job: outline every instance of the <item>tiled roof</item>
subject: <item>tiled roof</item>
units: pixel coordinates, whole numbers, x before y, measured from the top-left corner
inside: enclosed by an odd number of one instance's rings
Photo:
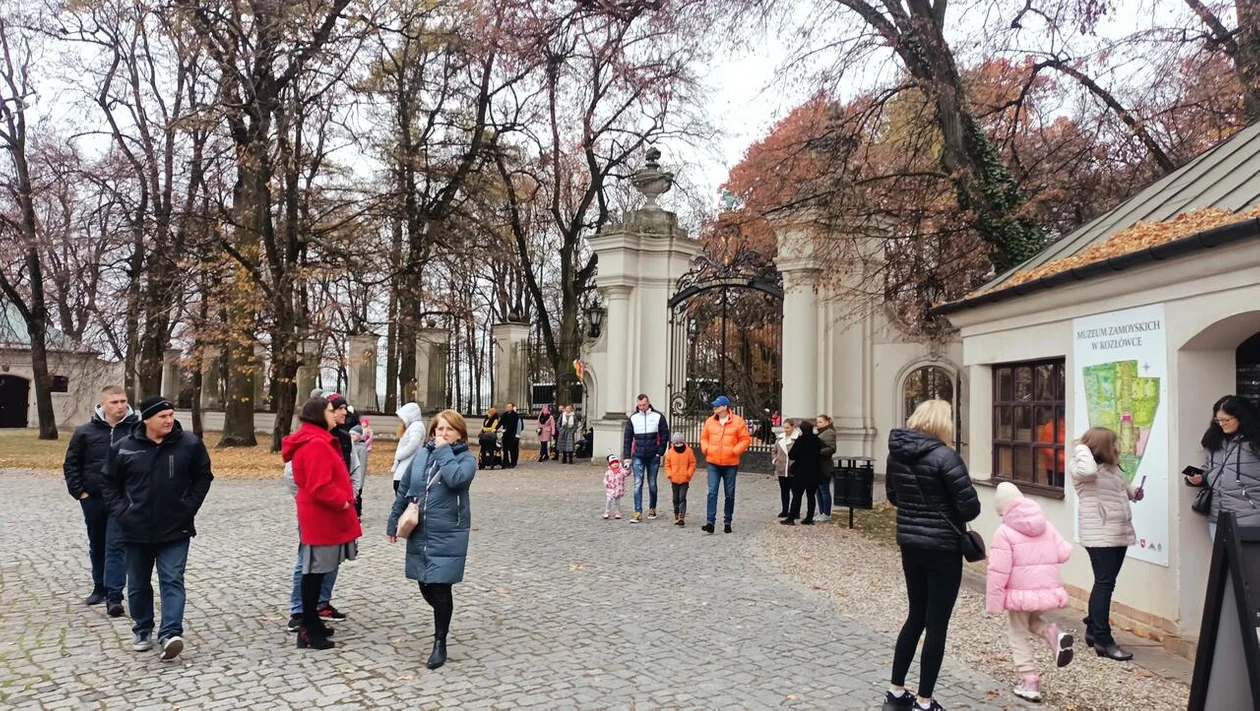
[[[1176,171],[1156,181],[1132,197],[1058,241],[1016,268],[1000,275],[964,300],[1011,286],[1021,273],[1035,272],[1044,266],[1079,254],[1090,247],[1104,243],[1114,235],[1141,222],[1164,223],[1186,213],[1196,213],[1211,208],[1228,213],[1241,213],[1260,204],[1260,121],[1247,127],[1194,159]]]

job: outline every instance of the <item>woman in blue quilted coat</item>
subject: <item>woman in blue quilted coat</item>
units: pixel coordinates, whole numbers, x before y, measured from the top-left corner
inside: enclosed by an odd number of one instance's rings
[[[434,611],[435,635],[433,649],[426,665],[432,670],[441,667],[447,660],[447,636],[453,612],[452,585],[463,580],[471,523],[469,488],[477,470],[477,462],[467,447],[467,426],[461,415],[452,409],[435,416],[430,427],[428,443],[417,452],[401,482],[387,526],[387,534],[391,542],[396,542],[398,521],[410,502],[417,502],[421,511],[420,523],[407,539],[405,573],[407,578],[418,581],[422,595]]]

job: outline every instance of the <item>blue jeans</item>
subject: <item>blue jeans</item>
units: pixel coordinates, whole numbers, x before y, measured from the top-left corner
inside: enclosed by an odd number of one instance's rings
[[[300,615],[302,611],[301,586],[302,574],[302,563],[305,544],[299,543],[297,559],[295,563],[292,580],[290,604],[290,615]],[[324,575],[319,597],[319,604],[324,605],[330,603],[334,584],[337,578],[337,569]]]
[[[650,509],[656,509],[658,500],[658,486],[657,482],[660,464],[660,457],[642,458],[636,456],[632,458],[632,468],[635,489],[634,496],[634,512],[642,512],[642,486],[646,475],[648,483],[650,498]]]
[[[717,505],[719,482],[723,485],[725,498],[724,505],[724,525],[730,525],[732,521],[735,502],[736,478],[737,466],[720,466],[707,464],[708,478],[707,524],[713,525],[716,521]]]
[[[830,516],[832,512],[832,476],[828,473],[823,475],[821,482],[819,484],[817,491],[818,513],[824,516]]]
[[[154,623],[152,576],[155,565],[158,573],[161,602],[161,624],[158,634],[158,643],[183,634],[183,619],[186,597],[184,577],[191,539],[186,538],[161,544],[126,544],[126,557],[128,572],[128,598],[134,633],[147,635],[153,631]]]
[[[83,514],[88,534],[91,571],[94,592],[103,592],[109,602],[121,602],[127,578],[127,572],[124,549],[118,538],[118,528],[116,520],[110,515],[108,508],[100,496],[90,496],[79,501]]]

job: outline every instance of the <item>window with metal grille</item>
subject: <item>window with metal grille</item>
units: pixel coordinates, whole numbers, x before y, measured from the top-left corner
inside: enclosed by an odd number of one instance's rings
[[[1015,481],[1023,489],[1061,495],[1064,484],[1065,420],[1065,359],[1059,359],[993,365],[993,478]]]

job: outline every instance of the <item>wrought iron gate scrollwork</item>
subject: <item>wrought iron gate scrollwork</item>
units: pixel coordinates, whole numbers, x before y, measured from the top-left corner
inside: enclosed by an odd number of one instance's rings
[[[742,244],[733,252],[727,252],[727,242],[721,242],[716,255],[708,250],[694,260],[692,268],[677,280],[675,293],[670,300],[670,376],[668,408],[672,430],[683,432],[690,443],[697,446],[704,419],[711,414],[711,402],[719,393],[731,397],[735,411],[746,419],[754,440],[741,465],[744,470],[768,471],[774,439],[771,421],[780,409],[782,354],[782,281],[771,260]]]

